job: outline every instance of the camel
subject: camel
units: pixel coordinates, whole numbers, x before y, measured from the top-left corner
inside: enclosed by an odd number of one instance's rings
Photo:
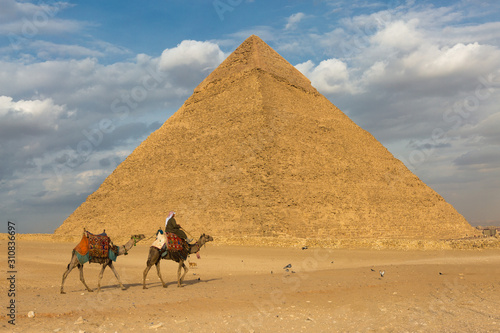
[[[67,269],[64,273],[62,278],[62,282],[60,292],[61,294],[65,294],[63,289],[65,280],[74,267],[78,267],[80,274],[80,279],[81,281],[89,292],[93,292],[93,290],[88,287],[85,281],[83,273],[83,264],[80,263],[74,249],[73,249],[71,260],[67,267]],[[131,248],[136,245],[137,242],[145,238],[145,234],[141,234],[137,235],[132,235],[129,241],[125,245],[119,246],[114,246],[117,248],[116,255],[118,256],[122,255],[126,255]],[[118,281],[120,286],[122,290],[126,289],[122,283],[118,274],[114,267],[113,262],[110,258],[102,264],[102,268],[99,275],[97,292],[100,292],[100,285],[104,270],[108,266],[110,267]]]
[[[166,259],[175,261],[179,263],[177,274],[177,287],[183,287],[183,281],[189,269],[184,263],[184,260],[183,260],[177,256],[173,257],[169,251],[165,257],[161,257],[159,249],[153,246],[150,249],[146,264],[148,264],[143,273],[143,289],[147,289],[145,281],[146,281],[146,277],[150,269],[153,265],[156,265],[158,275],[161,281],[164,288],[168,287],[163,280],[160,269],[160,263],[161,259]],[[206,242],[213,241],[212,237],[208,235],[202,234],[199,239],[195,244],[189,244],[189,253],[193,254],[199,251]],[[181,278],[181,271],[182,267],[184,269],[184,273]]]

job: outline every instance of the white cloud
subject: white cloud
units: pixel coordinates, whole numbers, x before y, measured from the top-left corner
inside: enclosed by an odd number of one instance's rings
[[[19,2],[12,0],[2,0],[2,10],[0,14],[0,34],[8,35],[11,38],[23,39],[26,38],[30,39],[43,34],[56,34],[80,31],[87,23],[71,20],[62,19],[57,16],[61,11],[74,5],[64,2],[52,2],[48,3],[42,2],[38,4],[27,2]]]
[[[456,43],[473,43],[477,42],[486,44],[493,43],[500,38],[500,22],[488,22],[481,24],[473,25],[469,25],[451,26],[443,27],[441,33],[441,38],[445,38],[449,41],[452,41]]]
[[[49,95],[57,105],[65,105],[81,114],[85,113],[84,121],[92,122],[112,113],[113,102],[117,99],[124,101],[135,92],[146,90],[147,94],[129,102],[126,106],[132,114],[150,107],[159,110],[166,104],[180,106],[189,95],[193,88],[226,57],[215,43],[192,41],[185,41],[174,48],[165,50],[160,57],[152,57],[144,54],[138,55],[134,61],[117,62],[107,65],[103,64],[95,57],[70,60],[50,60],[36,63],[31,59],[26,63],[19,61],[0,61],[0,84],[3,88],[2,93],[13,98],[42,100]],[[91,51],[84,48],[60,46],[60,52],[85,54]],[[39,44],[49,47],[50,43],[40,42]],[[87,126],[83,122],[79,126]]]
[[[379,30],[371,39],[372,43],[383,48],[395,48],[399,50],[406,51],[411,50],[418,47],[424,43],[424,39],[421,32],[417,29],[419,21],[418,19],[413,19],[406,21],[398,20],[390,23],[383,29]]]
[[[10,115],[13,117],[36,117],[40,119],[54,119],[67,110],[65,106],[55,105],[51,98],[40,100],[20,100],[16,102],[10,96],[0,96],[0,117],[4,117]]]
[[[86,187],[94,184],[96,180],[100,180],[104,177],[106,176],[104,172],[104,170],[100,169],[98,170],[88,170],[81,172],[77,174],[75,179],[77,184],[83,187]]]
[[[445,28],[460,18],[460,14],[449,8],[437,8],[428,9],[424,7],[421,11],[396,9],[343,20],[344,29],[336,28],[331,31],[311,39],[328,51],[332,50],[339,55],[328,59],[327,63],[304,72],[321,92],[333,96],[337,93],[346,92],[350,93],[388,91],[392,90],[393,94],[403,94],[410,98],[423,94],[436,95],[442,94],[448,99],[455,94],[470,89],[470,85],[475,83],[481,75],[487,75],[500,66],[500,49],[498,45],[483,44],[477,41],[467,42],[460,42],[459,33],[465,35],[464,39],[470,41],[499,23],[487,23],[458,28],[451,28],[447,33]],[[342,69],[337,61],[335,69],[333,59],[339,59],[346,67]]]
[[[288,30],[295,29],[300,21],[305,17],[305,14],[301,12],[293,14],[289,17],[288,16],[286,27],[285,25],[285,30]]]
[[[38,59],[64,59],[68,58],[73,59],[98,58],[115,54],[121,55],[130,53],[126,50],[103,42],[98,42],[94,43],[88,47],[79,45],[72,45],[58,44],[50,42],[37,40],[29,43],[26,47],[32,49],[36,54]]]
[[[343,93],[346,92],[353,94],[355,94],[359,92],[355,86],[350,80],[350,74],[346,63],[336,59],[330,59],[319,62],[321,63],[316,66],[310,60],[304,63],[298,64],[295,67],[311,80],[312,85],[320,91],[325,94]]]
[[[218,45],[210,42],[203,42],[191,40],[184,40],[174,48],[164,50],[160,58],[159,68],[162,70],[167,71],[180,66],[188,66],[196,70],[200,70],[204,72],[209,72],[224,60],[225,56],[223,52],[220,49]]]
[[[436,77],[453,75],[466,74],[472,72],[478,75],[483,72],[482,68],[494,68],[494,66],[500,65],[500,50],[494,47],[487,45],[481,45],[477,43],[464,45],[460,43],[450,46],[439,48],[435,45],[431,45],[425,48],[422,48],[408,55],[402,59],[401,64],[404,70],[411,70],[414,75],[422,77]]]

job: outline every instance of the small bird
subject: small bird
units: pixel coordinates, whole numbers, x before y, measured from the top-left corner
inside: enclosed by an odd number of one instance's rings
[[[372,272],[376,270],[372,269],[371,269]]]
[[[283,269],[291,268],[292,266],[293,265],[290,264],[286,265]]]
[[[385,271],[379,270],[379,272],[382,278],[383,276],[384,278]]]
[[[301,248],[303,249],[301,250],[304,250],[309,249],[307,248],[309,247],[305,246]]]
[[[286,272],[290,272],[289,271],[288,267],[287,269],[285,269]]]

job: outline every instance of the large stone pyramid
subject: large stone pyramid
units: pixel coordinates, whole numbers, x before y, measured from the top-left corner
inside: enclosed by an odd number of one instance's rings
[[[358,126],[310,85],[310,81],[257,36],[251,36],[197,87],[181,108],[143,142],[103,183],[86,201],[71,214],[57,230],[56,234],[81,234],[82,228],[99,232],[103,229],[112,234],[152,233],[163,224],[170,209],[177,212],[177,222],[193,234],[204,232],[217,236],[280,236],[339,239],[354,238],[397,238],[420,239],[456,238],[472,234],[474,230],[455,209],[411,172],[369,133]]]

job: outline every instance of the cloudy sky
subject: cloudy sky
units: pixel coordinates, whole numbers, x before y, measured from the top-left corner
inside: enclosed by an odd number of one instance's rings
[[[7,219],[16,222],[18,231],[51,233],[86,199],[133,149],[172,115],[192,93],[193,89],[247,37],[255,33],[307,76],[316,88],[359,125],[370,132],[412,171],[453,205],[473,225],[500,225],[500,2],[463,0],[449,1],[284,0],[278,1],[250,0],[225,0],[71,1],[65,2],[0,0],[0,215],[3,221],[0,230],[6,232]]]

